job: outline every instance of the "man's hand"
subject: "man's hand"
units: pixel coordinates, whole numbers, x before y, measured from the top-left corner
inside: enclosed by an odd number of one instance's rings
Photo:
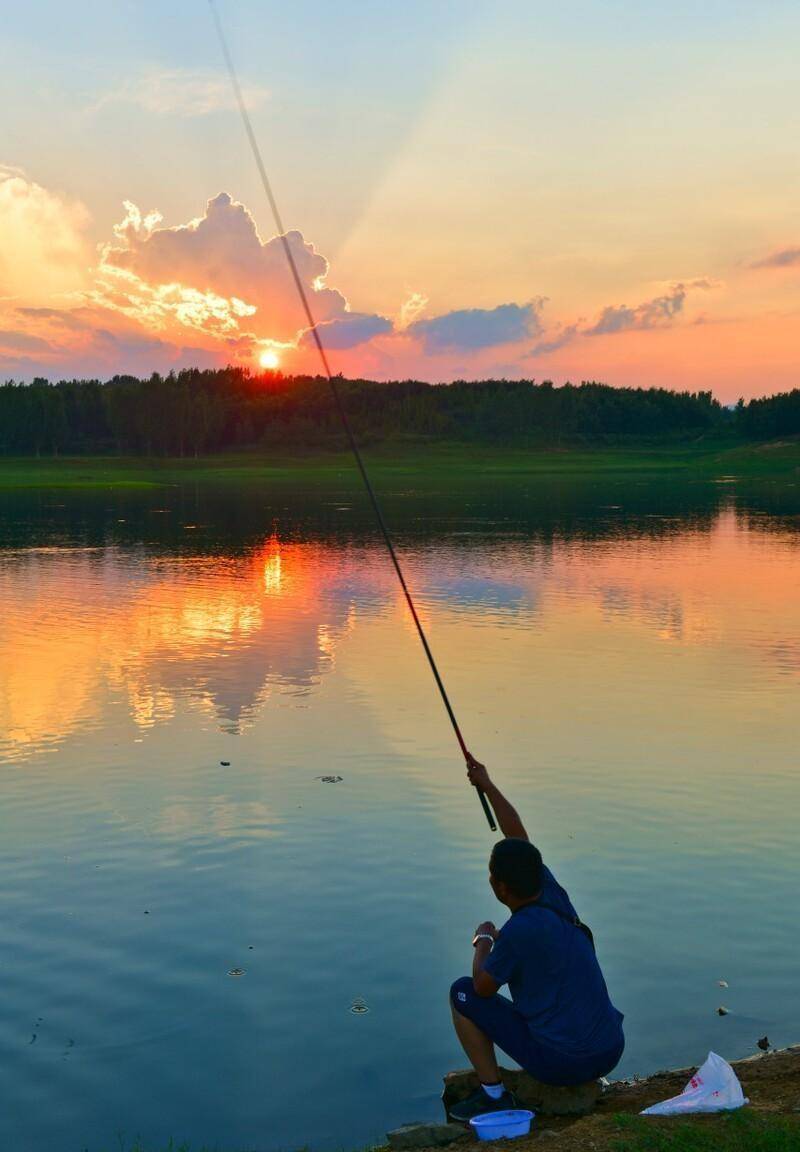
[[[528,840],[528,835],[516,811],[491,780],[486,767],[475,759],[468,751],[466,757],[468,779],[471,784],[486,794],[493,809],[501,830],[504,836]]]
[[[487,934],[491,936],[493,940],[496,940],[499,932],[493,923],[488,921],[479,924],[472,937]]]
[[[486,792],[491,785],[491,782],[486,767],[475,759],[469,752],[467,755],[467,772],[470,783],[481,791]]]

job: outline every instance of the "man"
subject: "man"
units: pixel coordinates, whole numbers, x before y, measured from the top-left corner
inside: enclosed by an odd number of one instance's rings
[[[543,862],[539,850],[531,843],[516,811],[490,779],[486,768],[470,757],[468,764],[469,781],[487,795],[505,839],[494,845],[489,864],[489,880],[495,896],[512,914],[499,932],[491,922],[480,923],[475,933],[472,975],[455,981],[450,992],[451,1007],[456,1033],[479,1078],[480,1086],[472,1096],[450,1109],[450,1118],[464,1122],[481,1113],[515,1107],[515,1100],[500,1081],[495,1044],[537,1080],[552,1085],[576,1085],[604,1076],[616,1066],[624,1050],[623,1017],[611,1003],[588,929],[581,924],[567,894]],[[497,994],[500,987],[508,983],[511,999]]]

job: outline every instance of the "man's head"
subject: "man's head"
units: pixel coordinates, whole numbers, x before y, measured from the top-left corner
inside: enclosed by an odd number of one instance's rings
[[[498,900],[512,909],[518,905],[538,895],[542,886],[542,855],[535,846],[526,840],[511,837],[500,841],[494,847],[489,861],[490,884]]]

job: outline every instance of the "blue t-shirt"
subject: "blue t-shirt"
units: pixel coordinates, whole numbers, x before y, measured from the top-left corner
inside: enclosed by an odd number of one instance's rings
[[[612,1006],[601,970],[590,941],[581,930],[552,911],[532,904],[518,909],[503,926],[484,965],[484,970],[500,985],[508,984],[512,1000],[537,1040],[564,1054],[579,1056],[591,1056],[609,1051],[621,1040],[623,1015]],[[576,914],[566,892],[545,866],[541,901],[552,905],[573,918]]]

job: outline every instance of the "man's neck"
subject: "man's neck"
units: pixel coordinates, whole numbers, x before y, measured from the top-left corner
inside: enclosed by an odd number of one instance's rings
[[[507,905],[512,914],[522,908],[535,903],[541,898],[542,893],[541,889],[537,894],[532,897],[522,898],[510,897],[507,901]]]

